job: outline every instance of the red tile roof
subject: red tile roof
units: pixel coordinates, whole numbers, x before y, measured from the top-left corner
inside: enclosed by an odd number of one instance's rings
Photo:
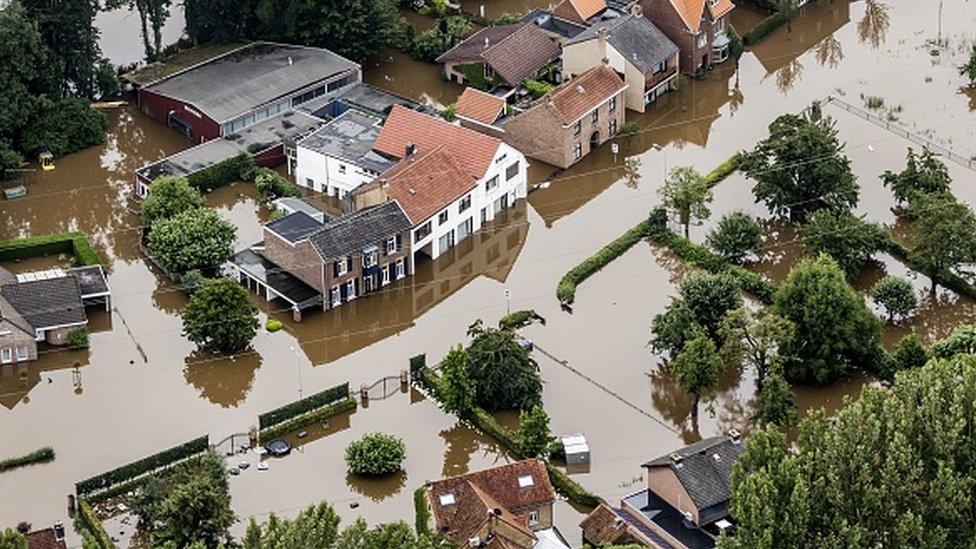
[[[708,4],[709,0],[671,0],[672,4],[677,12],[684,22],[688,29],[694,33],[698,33],[705,8]],[[721,16],[734,8],[734,4],[729,0],[718,0],[715,6],[708,6],[709,12],[713,19]]]
[[[57,539],[55,532],[53,528],[48,528],[41,530],[35,531],[25,534],[27,542],[28,549],[67,549],[66,541]]]
[[[547,102],[561,119],[564,125],[571,124],[584,115],[624,89],[628,86],[621,77],[612,69],[605,65],[601,64],[578,76],[549,93],[547,97],[540,100]]]
[[[486,174],[501,143],[498,139],[401,106],[394,106],[373,146],[376,151],[398,159],[404,158],[407,144],[412,144],[416,149],[416,154],[423,154],[443,145],[459,166],[475,179],[480,179]]]
[[[455,105],[455,111],[456,115],[489,125],[494,123],[502,112],[505,106],[505,100],[501,98],[474,88],[467,87],[458,98]]]
[[[386,194],[389,199],[398,201],[413,226],[417,226],[474,188],[477,180],[468,174],[445,146],[440,146],[426,153],[420,152],[403,160],[372,182],[368,184],[364,190],[374,189],[386,185]]]
[[[526,78],[534,76],[546,63],[559,57],[560,49],[546,33],[531,23],[516,23],[516,24],[485,27],[435,59],[439,63],[463,63],[486,62],[506,82],[511,85],[516,85]]]
[[[580,523],[585,539],[590,543],[602,545],[624,544],[632,540],[627,528],[615,511],[605,503],[601,503]]]
[[[579,23],[584,23],[593,16],[605,10],[607,7],[605,0],[563,0],[553,9],[553,13],[558,17]]]

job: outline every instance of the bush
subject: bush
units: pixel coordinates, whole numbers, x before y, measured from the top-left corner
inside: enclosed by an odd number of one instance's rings
[[[734,211],[724,215],[713,230],[709,232],[706,239],[708,246],[723,259],[735,263],[739,263],[749,254],[757,251],[762,242],[763,232],[757,221],[749,214],[739,211]]]
[[[203,436],[178,446],[163,451],[112,470],[79,482],[75,486],[76,494],[81,496],[119,484],[137,477],[141,475],[206,451],[209,445],[209,436]]]
[[[907,280],[898,276],[887,275],[877,282],[873,288],[871,294],[876,303],[884,308],[889,320],[898,317],[906,317],[916,308],[918,303],[912,284]]]
[[[460,42],[471,33],[473,28],[470,22],[460,16],[450,16],[444,19],[439,20],[437,25],[415,37],[411,49],[411,55],[417,59],[429,62],[435,62],[436,58],[450,49]]]
[[[99,265],[101,261],[83,233],[77,232],[66,232],[4,241],[0,241],[0,261],[10,261],[53,254],[67,253],[73,255],[76,263],[81,266]]]
[[[401,470],[401,465],[406,456],[404,443],[400,438],[384,433],[375,432],[366,434],[360,439],[349,444],[345,450],[345,460],[347,465],[352,473],[362,475],[383,475],[395,473]]]
[[[259,415],[259,430],[264,430],[272,426],[323,407],[335,402],[349,397],[349,384],[346,382],[280,407]]]
[[[236,230],[232,224],[220,218],[214,210],[201,208],[183,212],[170,218],[157,220],[148,236],[148,248],[154,259],[166,270],[177,275],[193,270],[211,272],[232,256]]]
[[[418,536],[432,537],[433,534],[430,528],[431,513],[428,506],[427,489],[426,485],[422,485],[414,491],[415,523],[415,531]]]
[[[192,186],[204,193],[237,181],[250,179],[256,167],[253,157],[245,153],[241,153],[236,156],[222,161],[205,169],[188,176],[187,179]]]
[[[191,296],[204,285],[204,283],[211,279],[205,277],[199,270],[195,269],[187,272],[180,277],[180,289],[189,296]]]
[[[285,326],[282,322],[274,318],[270,318],[266,321],[265,328],[268,332],[273,333],[280,330]]]
[[[526,326],[532,322],[535,318],[541,318],[535,311],[530,309],[531,310],[519,310],[508,314],[502,317],[499,321],[499,328],[505,330],[512,330]]]
[[[0,472],[11,470],[20,467],[38,463],[53,461],[55,458],[55,451],[50,447],[45,447],[22,456],[0,460]]]
[[[574,302],[576,286],[600,270],[628,250],[647,235],[650,227],[650,221],[644,221],[629,230],[593,255],[589,257],[566,273],[557,285],[557,298],[563,303],[570,304]]]
[[[70,332],[67,339],[67,346],[71,349],[81,349],[89,347],[89,336],[86,328],[80,328]]]
[[[301,191],[299,187],[274,170],[263,168],[257,168],[254,180],[257,189],[264,199],[268,201],[283,197],[301,197]]]
[[[708,186],[712,187],[721,182],[733,173],[738,170],[742,160],[741,154],[736,153],[706,175],[705,176],[705,181]]]
[[[165,176],[154,180],[149,188],[148,196],[141,202],[140,209],[143,222],[146,226],[151,226],[155,221],[172,217],[188,210],[194,210],[204,206],[204,201],[199,191],[190,185],[186,178],[171,176]]]
[[[897,345],[894,356],[894,362],[899,371],[919,368],[925,365],[928,360],[928,355],[919,337],[915,333],[910,333],[901,339]]]
[[[549,93],[554,88],[550,83],[530,79],[526,79],[523,83],[524,88],[528,91],[533,98],[537,99],[542,97]]]

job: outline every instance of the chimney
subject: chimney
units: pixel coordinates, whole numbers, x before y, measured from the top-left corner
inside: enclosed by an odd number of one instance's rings
[[[416,147],[414,143],[410,142],[408,142],[405,147],[405,157],[403,158],[408,158],[414,155],[416,151]]]
[[[630,12],[634,17],[639,17],[643,15],[643,7],[639,2],[635,2],[632,6]]]
[[[672,453],[671,455],[670,453],[670,458],[673,464],[678,465],[680,465],[682,461],[682,456],[678,453]]]
[[[55,535],[56,541],[65,541],[65,529],[64,524],[60,521],[56,521],[53,528]]]
[[[598,37],[598,44],[600,56],[604,59],[606,64],[607,52],[607,40],[609,35],[608,31],[606,27],[599,28],[597,33]]]
[[[730,429],[727,433],[733,443],[739,444],[741,440],[741,435],[739,431],[735,429]]]
[[[484,42],[484,49],[486,49],[487,50],[490,46],[490,41],[488,37],[485,37]]]

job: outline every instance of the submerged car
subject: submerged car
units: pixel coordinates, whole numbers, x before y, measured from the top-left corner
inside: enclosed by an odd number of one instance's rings
[[[280,457],[288,455],[291,451],[292,445],[282,438],[277,438],[272,440],[265,445],[265,449],[270,456]]]

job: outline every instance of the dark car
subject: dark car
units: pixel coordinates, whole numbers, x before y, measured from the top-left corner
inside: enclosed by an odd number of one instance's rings
[[[293,447],[287,441],[281,438],[277,438],[268,442],[265,446],[267,453],[272,456],[279,457],[288,455]]]

